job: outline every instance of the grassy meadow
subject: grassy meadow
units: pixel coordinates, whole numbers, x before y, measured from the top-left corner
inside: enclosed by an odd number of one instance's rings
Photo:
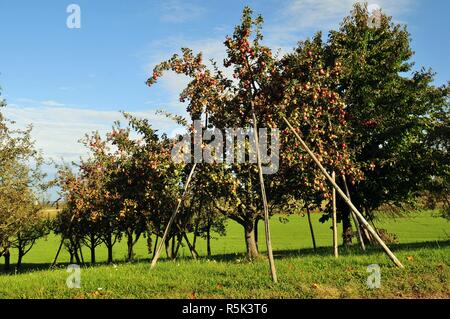
[[[105,265],[106,250],[103,246],[96,249],[98,266],[83,266],[81,272],[81,289],[70,289],[66,287],[68,255],[64,250],[60,255],[58,268],[49,270],[49,265],[53,259],[59,244],[59,237],[51,235],[37,242],[35,246],[24,258],[24,266],[20,273],[0,273],[0,298],[450,298],[449,270],[450,250],[450,223],[429,211],[412,213],[400,218],[378,221],[377,226],[396,234],[399,242],[389,246],[405,265],[405,270],[397,269],[378,247],[372,247],[364,254],[356,244],[350,249],[340,248],[340,258],[336,260],[332,255],[330,225],[318,222],[319,214],[312,215],[318,248],[316,253],[311,248],[312,244],[306,216],[291,216],[286,224],[276,216],[271,219],[272,238],[279,280],[275,286],[270,279],[266,257],[251,263],[244,259],[245,246],[242,227],[230,221],[227,226],[227,234],[212,241],[212,258],[201,257],[198,261],[191,260],[187,247],[183,247],[176,261],[165,260],[164,252],[156,270],[150,271],[146,242],[143,237],[135,246],[135,263],[125,263],[126,241],[119,242],[114,249],[115,264]],[[369,289],[366,282],[369,274],[366,267],[371,264],[379,264],[381,268],[381,288]],[[259,231],[261,252],[265,249],[263,223],[261,221]],[[206,256],[206,243],[200,239],[197,245],[200,254]],[[16,255],[13,250],[11,262],[15,263]],[[84,256],[88,262],[89,252],[85,249]]]

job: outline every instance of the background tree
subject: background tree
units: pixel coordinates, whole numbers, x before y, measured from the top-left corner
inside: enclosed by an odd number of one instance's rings
[[[427,200],[426,207],[433,209],[440,209],[444,218],[450,219],[450,158],[449,153],[450,145],[450,122],[449,109],[448,106],[433,114],[434,118],[434,125],[430,128],[424,143],[427,147],[429,154],[426,155],[434,161],[433,165],[436,170],[431,178],[427,179],[425,183],[425,195]],[[447,91],[449,86],[447,84]]]
[[[166,220],[175,206],[179,195],[183,166],[175,163],[171,160],[169,148],[172,142],[166,135],[158,136],[157,131],[153,129],[147,120],[134,117],[124,112],[125,119],[129,122],[127,129],[120,129],[120,123],[116,123],[112,133],[108,135],[108,141],[117,148],[113,163],[112,176],[108,185],[112,192],[119,194],[122,208],[119,214],[119,225],[127,236],[128,254],[128,259],[132,259],[132,248],[142,234],[146,234],[149,238],[153,233],[160,235],[162,221]],[[131,139],[130,132],[138,136]]]
[[[32,248],[38,239],[49,234],[50,230],[50,222],[41,215],[42,206],[36,193],[37,189],[46,187],[41,179],[45,176],[40,172],[40,164],[41,158],[34,158],[37,162],[35,167],[30,169],[31,163],[15,165],[14,173],[16,181],[14,188],[17,193],[14,204],[15,208],[14,213],[14,229],[13,236],[9,237],[10,248],[16,248],[18,252],[18,258],[16,266],[17,271],[21,268],[23,258]]]
[[[80,259],[78,252],[82,244],[90,250],[91,265],[96,263],[96,247],[100,245],[102,241],[101,232],[101,225],[95,213],[95,209],[91,210],[94,206],[87,206],[86,202],[91,193],[87,179],[76,175],[72,171],[69,166],[63,166],[59,168],[57,181],[61,191],[60,195],[64,200],[65,206],[58,214],[56,219],[53,223],[54,232],[62,236],[70,255],[71,263],[75,258],[79,263]]]
[[[173,142],[164,135],[159,137],[146,119],[139,119],[124,113],[128,126],[124,129],[119,122],[115,123],[110,133],[104,139],[96,132],[86,136],[83,142],[90,152],[90,156],[79,164],[79,172],[75,176],[67,167],[59,171],[59,182],[66,205],[65,209],[60,213],[55,231],[62,234],[67,242],[69,250],[78,263],[81,244],[88,246],[91,251],[91,262],[95,263],[95,249],[101,242],[106,245],[108,252],[108,262],[113,262],[113,246],[125,235],[128,249],[127,260],[133,260],[133,248],[142,235],[150,239],[152,235],[162,236],[163,228],[177,202],[179,196],[181,179],[183,175],[183,166],[173,162],[170,156],[170,146]]]
[[[41,171],[43,160],[39,152],[35,149],[34,142],[31,138],[31,126],[24,130],[10,129],[15,123],[5,119],[0,109],[0,256],[5,256],[5,267],[9,268],[10,258],[10,248],[19,248],[19,259],[17,265],[19,269],[23,256],[32,248],[35,241],[46,233],[46,227],[41,222],[42,217],[39,213],[40,207],[38,203],[39,197],[39,191],[46,187],[44,180],[45,176]],[[4,101],[0,101],[0,107],[6,106]]]
[[[82,253],[81,244],[83,238],[88,237],[89,246],[91,250],[91,262],[95,262],[95,248],[100,240],[107,246],[109,264],[113,262],[113,247],[121,235],[117,219],[120,209],[120,196],[116,193],[112,193],[107,187],[110,176],[112,158],[109,147],[96,131],[91,135],[87,135],[82,141],[89,149],[91,153],[87,159],[81,159],[78,175],[74,175],[67,169],[60,169],[59,174],[59,183],[62,190],[62,194],[67,206],[60,213],[56,224],[55,231],[62,234],[63,241],[67,241],[71,259],[75,257],[78,263],[80,259],[78,253]]]

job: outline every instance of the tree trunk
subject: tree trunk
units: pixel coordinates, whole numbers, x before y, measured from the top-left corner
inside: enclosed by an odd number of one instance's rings
[[[95,246],[91,246],[90,248],[91,264],[94,265],[95,265],[96,261]]]
[[[132,261],[133,259],[133,233],[131,232],[132,233],[127,232],[127,261]]]
[[[17,270],[21,270],[20,269],[22,265],[22,261],[24,254],[23,249],[19,248],[18,251],[18,258],[16,268]]]
[[[254,222],[253,221],[248,223],[247,224],[244,228],[245,232],[245,236],[246,248],[247,256],[251,261],[259,256],[255,240],[254,226]]]
[[[105,241],[105,245],[107,246],[107,252],[108,256],[107,258],[107,262],[111,264],[112,262],[113,264],[113,250],[112,235],[110,234],[108,234]]]
[[[79,255],[78,252],[78,247],[79,247],[78,243],[74,242],[72,245],[74,254],[76,261],[76,262],[79,266],[81,264],[81,260]]]
[[[177,243],[174,254],[174,258],[177,258],[180,246],[181,246],[181,244],[183,237],[181,234],[178,234],[177,237]]]
[[[192,246],[194,249],[194,251],[196,246],[198,234],[198,223],[197,223],[194,230],[194,236]]]
[[[149,256],[151,253],[152,255],[152,240],[151,233],[148,232],[147,235],[147,248]]]
[[[211,224],[210,220],[208,217],[207,234],[207,256],[210,257],[211,255]]]
[[[112,245],[108,245],[107,247],[108,253],[107,262],[111,264],[112,262],[113,264],[113,249]]]
[[[168,259],[172,259],[171,251],[170,246],[170,238],[167,238],[165,241],[165,245],[166,255]]]
[[[72,238],[70,240],[69,238],[69,243],[68,248],[70,256],[70,263],[73,264],[74,262],[74,257],[77,265],[81,264],[81,261],[78,252],[78,248],[79,246],[77,242]]]
[[[351,209],[345,202],[342,198],[339,198],[337,202],[338,207],[337,208],[341,213],[342,227],[343,225],[342,231],[343,245],[346,247],[351,246],[352,244],[353,233],[351,221],[351,213],[352,213]],[[350,199],[350,195],[354,200],[354,196],[351,196],[352,189],[350,184],[349,186],[344,175],[343,179],[344,187],[348,195],[347,197]]]
[[[352,227],[350,216],[350,209],[347,207],[343,207],[342,212],[342,216],[343,234],[342,232],[343,240],[343,245],[347,247],[351,245],[352,243],[353,232]]]
[[[74,263],[74,256],[73,252],[71,248],[69,248],[69,251],[70,259],[69,263],[72,264]]]
[[[156,256],[155,255],[156,252],[159,239],[159,237],[157,234],[156,237],[154,245],[152,259]]]
[[[175,247],[176,249],[176,236],[173,236],[171,242],[171,258],[174,259],[176,258]]]
[[[259,248],[258,243],[259,239],[258,230],[258,224],[260,220],[258,217],[255,221],[254,233],[256,249],[259,254]]]
[[[82,247],[80,243],[78,243],[78,248],[82,264],[84,265],[85,263],[83,254]]]
[[[10,269],[10,253],[9,249],[7,249],[4,254],[4,261],[5,259],[4,269],[5,271],[9,271]]]
[[[91,241],[90,249],[91,263],[93,266],[96,262],[95,247],[95,236],[96,235],[92,234],[90,236],[90,243]]]

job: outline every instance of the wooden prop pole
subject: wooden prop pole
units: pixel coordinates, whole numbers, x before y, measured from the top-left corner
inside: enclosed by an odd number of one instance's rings
[[[339,255],[338,250],[338,242],[337,225],[336,206],[336,191],[333,187],[332,194],[332,218],[333,238],[333,245],[334,255],[337,259]],[[335,172],[333,172],[332,174],[333,182],[334,180],[335,182],[336,178]]]
[[[60,253],[65,239],[64,233],[63,235],[62,233],[61,238],[62,236],[60,244],[53,262],[50,267],[51,268],[55,267],[56,264]],[[68,231],[70,232],[72,226],[73,220],[74,222],[75,215],[72,215],[72,216],[69,222],[69,226]]]
[[[256,148],[257,159],[261,192],[263,203],[264,213],[265,233],[267,250],[271,275],[274,282],[277,283],[277,275],[274,261],[272,248],[271,241],[269,221],[269,215],[267,199],[266,194],[262,169],[260,149],[259,148],[259,140],[257,126],[257,121],[255,112],[253,104],[252,105],[253,123]]]
[[[361,222],[362,224],[378,242],[389,257],[399,268],[405,268],[402,264],[392,252],[386,245],[377,233],[353,204],[350,199],[346,196],[342,190],[331,177],[323,166],[314,154],[309,148],[300,136],[295,130],[287,119],[284,116],[283,119],[286,123],[290,129],[299,141],[302,146],[307,152],[318,166],[322,172],[327,178],[339,194],[354,212]]]
[[[61,241],[55,257],[52,264],[51,264],[50,268],[52,268],[56,265],[57,261],[58,258],[64,242],[64,238],[63,237]]]
[[[185,184],[184,189],[182,196],[179,200],[177,206],[170,219],[166,227],[165,231],[156,251],[153,259],[151,263],[151,269],[154,269],[159,258],[164,244],[167,237],[174,221],[185,198],[187,193],[188,187],[189,185],[196,168],[197,164],[198,163],[194,163]]]
[[[351,210],[352,217],[355,224],[356,230],[357,228],[358,237],[361,247],[363,250],[364,251],[366,250],[363,237],[362,238],[361,228],[360,224],[354,212],[352,211]],[[350,201],[351,199],[350,194],[346,180],[346,179],[345,175],[342,175],[347,196],[349,199]]]

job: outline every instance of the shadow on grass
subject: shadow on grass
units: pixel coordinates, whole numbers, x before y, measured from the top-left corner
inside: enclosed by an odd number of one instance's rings
[[[322,256],[327,257],[332,255],[333,251],[332,247],[318,247],[315,251],[311,248],[306,248],[294,250],[278,250],[274,251],[274,255],[275,259],[281,259],[306,256]],[[0,275],[8,275],[23,274],[29,272],[39,271],[53,269],[66,269],[70,262],[58,263],[55,267],[51,268],[51,263],[23,263],[20,271],[16,271],[16,264],[10,264],[10,270],[6,271],[3,267],[0,267]],[[393,252],[406,252],[412,250],[432,248],[432,249],[450,247],[450,239],[444,241],[422,242],[414,243],[394,244],[388,245]],[[339,247],[340,255],[344,256],[348,255],[357,256],[378,254],[384,252],[380,246],[368,246],[365,252],[356,244],[348,248]],[[232,253],[215,255],[209,257],[200,255],[199,260],[214,260],[220,262],[230,262],[239,259],[246,259],[245,253]],[[133,263],[150,263],[151,258],[143,258],[130,262],[122,260],[113,261],[115,265],[121,265]],[[99,262],[94,265],[88,262],[83,265],[85,267],[93,267],[109,265],[107,262]],[[189,257],[180,257],[176,260],[188,261],[193,259]],[[164,258],[160,258],[162,262],[171,260]],[[260,253],[264,255],[265,251]]]
[[[333,253],[333,247],[318,247],[316,250],[308,248],[285,250],[278,250],[274,251],[274,259],[280,259],[305,256],[331,256]],[[387,246],[394,252],[399,252],[413,250],[430,248],[434,249],[439,248],[450,247],[450,240],[446,240],[444,241],[422,242],[415,243],[393,244]],[[349,255],[357,256],[360,255],[371,255],[381,253],[383,252],[382,248],[378,245],[366,247],[366,251],[362,250],[359,245],[355,244],[353,246],[346,248],[339,246],[339,253],[344,256]],[[215,255],[208,258],[218,261],[232,261],[238,258],[245,258],[245,254],[229,254]],[[261,255],[266,253],[264,250]],[[200,258],[206,258],[205,256]]]

